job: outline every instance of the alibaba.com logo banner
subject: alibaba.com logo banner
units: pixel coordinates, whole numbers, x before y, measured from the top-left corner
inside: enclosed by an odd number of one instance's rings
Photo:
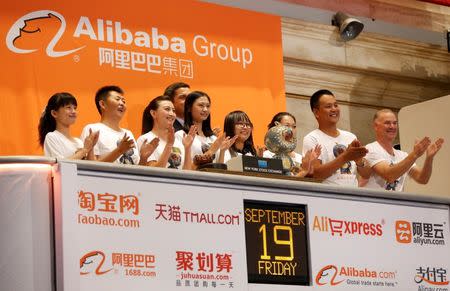
[[[339,266],[330,264],[323,267],[318,271],[315,277],[315,285],[320,286],[328,286],[345,285],[356,288],[365,287],[387,287],[398,288],[397,276],[397,271],[388,270],[380,268],[349,266]]]
[[[275,112],[285,111],[285,99],[280,17],[253,12],[196,1],[181,0],[155,1],[136,0],[125,7],[105,0],[98,0],[94,7],[89,0],[81,0],[75,5],[47,0],[20,2],[4,2],[1,9],[2,21],[0,25],[0,55],[3,67],[9,68],[0,72],[0,79],[9,81],[1,83],[4,96],[22,102],[12,102],[0,107],[0,132],[9,132],[8,139],[2,140],[0,150],[1,155],[24,154],[43,154],[37,142],[38,121],[49,97],[59,91],[71,92],[78,100],[79,117],[72,130],[76,136],[87,123],[97,122],[99,117],[93,101],[93,96],[99,87],[109,84],[118,85],[124,89],[129,111],[120,125],[131,130],[136,137],[141,133],[141,113],[151,99],[162,94],[169,84],[182,81],[188,83],[192,89],[206,91],[212,100],[212,122],[214,126],[220,127],[226,114],[239,108],[247,112],[255,125],[254,138],[261,144],[265,133],[265,125]]]

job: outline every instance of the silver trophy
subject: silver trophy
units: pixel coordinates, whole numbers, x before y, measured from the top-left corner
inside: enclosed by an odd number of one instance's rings
[[[273,157],[275,159],[281,159],[283,167],[284,174],[289,175],[291,174],[291,170],[294,165],[293,159],[288,154],[295,149],[297,144],[297,140],[291,128],[283,125],[278,125],[269,129],[265,136],[264,141],[265,145],[269,151],[275,154]]]

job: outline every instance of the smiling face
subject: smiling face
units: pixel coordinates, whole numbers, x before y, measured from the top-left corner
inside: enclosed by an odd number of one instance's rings
[[[75,123],[77,116],[77,105],[73,104],[67,104],[64,106],[60,106],[57,110],[53,110],[51,111],[51,115],[55,118],[56,124],[61,126],[68,127]]]
[[[387,111],[379,112],[377,117],[374,121],[374,127],[375,133],[377,137],[377,140],[382,140],[392,142],[396,138],[398,131],[398,124],[396,116],[393,112]]]
[[[102,115],[103,115],[116,119],[121,120],[125,113],[127,108],[126,106],[125,99],[119,92],[114,91],[110,91],[106,100],[102,100],[100,101],[100,105],[102,109]]]
[[[249,121],[239,121],[235,123],[234,128],[234,132],[236,136],[237,134],[237,140],[241,142],[245,142],[250,136],[252,132],[253,126]]]
[[[200,123],[207,119],[210,114],[210,103],[209,99],[205,96],[200,96],[202,97],[197,98],[192,105],[191,112],[192,116],[192,120],[195,122]]]
[[[297,133],[296,124],[295,120],[290,116],[288,115],[283,115],[278,123],[279,124],[286,126],[290,128],[291,128],[294,137],[295,137]]]
[[[167,100],[163,100],[165,101],[160,101],[156,110],[150,110],[150,113],[154,121],[154,123],[157,128],[166,129],[170,128],[173,124],[175,120],[176,117],[175,110],[174,106],[172,102]]]
[[[320,97],[318,107],[313,109],[314,114],[319,124],[328,125],[336,125],[339,120],[340,116],[340,108],[334,96],[325,94]]]

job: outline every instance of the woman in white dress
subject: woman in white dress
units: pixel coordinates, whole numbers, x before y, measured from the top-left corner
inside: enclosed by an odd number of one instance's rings
[[[39,134],[39,143],[44,148],[44,156],[58,158],[81,159],[86,159],[95,160],[95,156],[92,149],[98,140],[99,132],[90,132],[84,143],[78,138],[71,136],[70,127],[74,124],[77,118],[77,102],[75,97],[69,93],[63,92],[54,94],[48,101],[47,105],[40,119],[38,128]]]
[[[151,101],[145,109],[143,113],[142,124],[142,134],[137,140],[139,152],[150,143],[153,149],[147,160],[147,165],[151,166],[172,168],[179,169],[191,169],[192,160],[190,155],[190,151],[196,130],[195,126],[191,128],[189,132],[180,139],[175,139],[173,124],[176,118],[175,110],[174,106],[169,97],[165,96],[158,96]]]

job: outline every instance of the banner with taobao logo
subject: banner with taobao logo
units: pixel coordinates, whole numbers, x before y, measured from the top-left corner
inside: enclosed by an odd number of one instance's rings
[[[57,269],[60,287],[67,291],[76,290],[187,290],[198,287],[203,290],[222,289],[246,290],[245,245],[241,195],[237,190],[213,189],[203,186],[170,184],[161,182],[138,181],[126,179],[122,177],[100,177],[79,175],[63,167],[61,205],[62,214],[58,221],[63,221],[62,230],[62,264]],[[65,179],[71,175],[74,182],[64,188]]]
[[[133,290],[206,290],[215,289],[256,290],[283,290],[296,287],[325,290],[341,289],[346,290],[448,290],[450,261],[449,206],[390,201],[383,199],[341,199],[337,196],[318,197],[301,190],[286,190],[265,184],[264,188],[245,185],[238,179],[226,183],[182,178],[132,175],[128,173],[128,166],[124,166],[122,174],[97,171],[79,171],[73,163],[61,162],[55,177],[55,203],[58,284],[66,290],[122,290],[126,288]]]
[[[79,116],[71,133],[78,135],[85,124],[99,121],[94,99],[95,91],[102,86],[114,84],[124,88],[128,113],[120,125],[133,131],[136,136],[140,136],[142,111],[151,99],[162,94],[169,84],[181,81],[191,85],[191,89],[205,91],[212,99],[212,122],[214,127],[223,127],[223,118],[228,112],[239,109],[247,112],[255,126],[255,140],[261,144],[267,123],[276,112],[284,110],[285,106],[280,17],[268,15],[199,2],[175,0],[165,1],[139,1],[114,3],[104,0],[96,1],[95,5],[86,0],[78,1],[74,4],[44,0],[44,1],[5,2],[0,13],[2,20],[0,27],[1,42],[0,53],[4,69],[0,74],[2,95],[0,99],[0,130],[6,133],[1,138],[0,154],[41,154],[37,141],[37,127],[39,118],[50,96],[57,92],[70,92],[77,98]]]

